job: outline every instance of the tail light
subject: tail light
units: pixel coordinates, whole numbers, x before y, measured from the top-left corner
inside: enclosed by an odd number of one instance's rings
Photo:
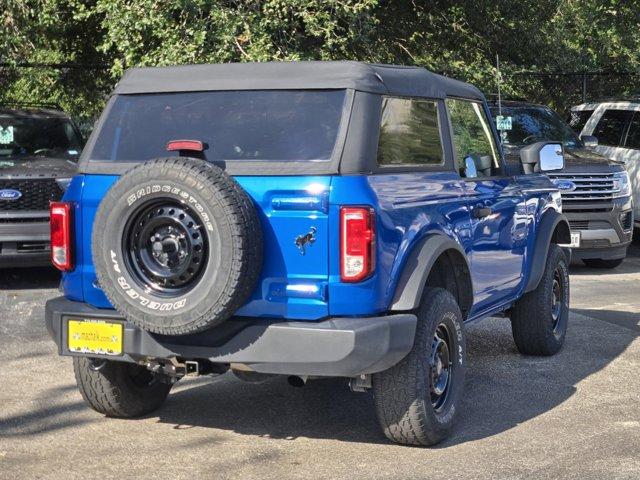
[[[73,269],[72,248],[72,204],[68,202],[50,202],[50,209],[51,248],[51,257],[53,265],[61,271],[69,271]]]
[[[340,247],[341,277],[342,282],[357,282],[366,278],[374,271],[375,265],[375,213],[371,208],[355,207],[342,207],[340,211],[340,220],[341,224],[340,233],[341,249]]]

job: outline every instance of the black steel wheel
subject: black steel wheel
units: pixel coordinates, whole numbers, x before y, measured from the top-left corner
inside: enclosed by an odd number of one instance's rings
[[[565,293],[562,283],[562,272],[559,265],[557,266],[553,274],[551,302],[551,309],[552,325],[554,334],[557,334],[559,329],[565,302],[563,297]]]
[[[440,323],[436,329],[432,345],[432,350],[429,363],[430,367],[430,381],[431,403],[436,412],[440,412],[446,402],[452,380],[453,370],[451,362],[451,336],[448,328],[446,324]]]
[[[125,261],[142,287],[148,287],[167,297],[176,297],[188,292],[199,280],[206,264],[209,251],[207,236],[201,233],[204,229],[203,222],[191,208],[179,202],[166,199],[159,199],[139,206],[125,226],[123,236]]]

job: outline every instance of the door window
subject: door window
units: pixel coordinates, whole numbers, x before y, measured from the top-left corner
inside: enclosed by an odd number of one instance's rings
[[[489,121],[485,114],[481,104],[477,102],[455,99],[447,99],[446,103],[449,114],[452,130],[455,155],[458,169],[462,176],[486,177],[500,174],[497,150]],[[468,158],[474,159],[476,174],[470,176],[466,163]]]
[[[601,145],[617,147],[621,145],[622,137],[626,125],[630,117],[632,112],[625,110],[619,110],[609,109],[604,112],[592,134],[598,138],[598,143]]]
[[[441,165],[443,161],[443,152],[439,128],[437,102],[428,100],[417,100],[402,98],[383,97],[382,105],[381,122],[378,149],[378,165]]]
[[[625,145],[626,148],[636,149],[640,149],[640,112],[636,111],[633,116],[630,123]]]

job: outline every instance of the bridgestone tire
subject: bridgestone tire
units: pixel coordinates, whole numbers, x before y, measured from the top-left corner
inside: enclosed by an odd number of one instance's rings
[[[92,243],[94,264],[100,286],[111,303],[126,319],[145,330],[163,335],[184,335],[206,330],[226,320],[247,301],[254,289],[262,267],[263,238],[259,219],[250,198],[235,181],[218,167],[198,159],[175,157],[152,160],[135,167],[123,175],[111,188],[101,202],[94,221]],[[146,221],[148,211],[165,204],[175,205],[176,211],[184,211],[193,231],[183,224],[179,242],[189,242],[188,250],[178,252],[191,265],[186,283],[178,289],[168,285],[165,276],[159,281],[144,269],[154,261],[155,249],[131,248],[131,243],[146,241],[146,237],[136,229]],[[149,260],[144,265],[140,258],[142,250]],[[192,238],[202,243],[194,247]],[[159,215],[152,211],[147,218]]]
[[[171,385],[163,383],[152,373],[143,366],[129,363],[94,359],[83,357],[74,357],[73,361],[76,380],[80,393],[87,404],[96,411],[110,417],[123,418],[135,418],[153,412],[162,405],[171,389]]]
[[[559,246],[551,243],[543,275],[536,289],[524,295],[515,305],[511,314],[512,331],[515,344],[520,352],[527,355],[550,356],[558,352],[562,346],[566,336],[569,314],[569,303],[570,297],[568,263],[565,254]],[[554,301],[554,276],[559,284],[558,293],[560,297],[558,301]],[[553,313],[553,304],[559,304],[559,311],[555,319]]]
[[[436,444],[448,436],[452,430],[463,400],[466,364],[466,350],[462,314],[453,296],[446,290],[439,288],[426,290],[420,306],[416,312],[418,320],[413,349],[403,360],[386,371],[374,374],[372,379],[375,405],[379,422],[387,438],[401,444],[423,446],[428,446]],[[430,359],[435,350],[435,334],[442,324],[451,333],[450,360],[451,376],[446,396],[442,397],[442,404],[434,406],[432,394],[433,379]]]

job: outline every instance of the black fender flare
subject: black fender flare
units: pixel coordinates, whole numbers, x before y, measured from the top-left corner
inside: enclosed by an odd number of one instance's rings
[[[452,249],[459,252],[465,264],[466,272],[470,273],[469,265],[466,254],[461,245],[451,238],[441,233],[436,233],[428,236],[412,249],[400,275],[396,286],[394,296],[391,302],[390,311],[409,311],[418,307],[420,303],[426,283],[433,266],[442,253]],[[471,299],[470,303],[473,304],[473,290],[471,286]],[[471,280],[469,275],[469,285],[471,285]]]
[[[570,230],[569,223],[565,215],[554,210],[549,210],[543,214],[542,218],[539,223],[533,251],[528,255],[530,264],[529,274],[524,291],[526,293],[536,289],[543,275],[549,249],[550,243],[556,243],[561,245],[570,243]]]

